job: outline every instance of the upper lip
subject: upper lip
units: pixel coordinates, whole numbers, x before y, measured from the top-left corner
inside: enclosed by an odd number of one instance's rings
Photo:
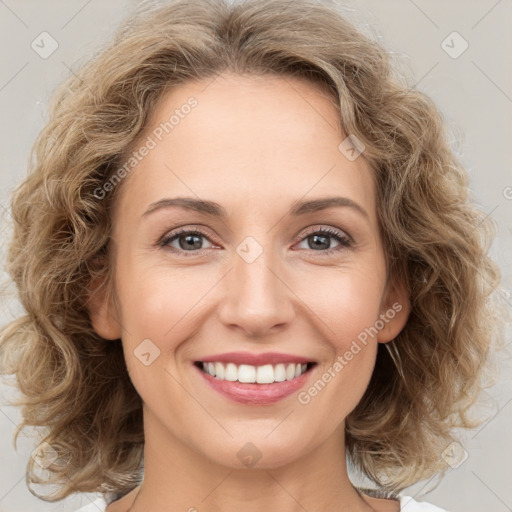
[[[237,365],[244,364],[255,366],[262,366],[268,364],[291,363],[305,364],[315,362],[311,359],[300,356],[282,353],[270,352],[256,354],[248,352],[228,352],[230,353],[225,353],[202,357],[196,361],[201,362],[216,362],[233,363]]]

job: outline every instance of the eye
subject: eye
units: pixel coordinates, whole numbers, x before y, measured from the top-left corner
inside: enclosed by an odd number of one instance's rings
[[[197,254],[208,248],[202,247],[202,239],[208,240],[208,237],[203,233],[201,231],[181,228],[177,231],[172,232],[164,236],[158,244],[161,247],[169,247],[173,252],[184,253],[193,253]],[[183,254],[184,256],[188,256],[188,254]]]
[[[343,250],[351,247],[352,243],[351,238],[343,232],[341,231],[330,228],[325,228],[321,229],[317,229],[306,234],[301,243],[306,242],[308,246],[307,248],[314,249],[314,252],[320,252],[324,255],[328,255],[334,252]],[[330,239],[334,238],[338,245],[331,247],[331,243]]]
[[[158,242],[158,246],[168,248],[173,252],[186,257],[201,254],[203,250],[215,247],[213,244],[209,247],[203,247],[203,240],[208,240],[211,245],[207,235],[200,230],[180,228],[180,229],[167,234]],[[342,231],[331,228],[317,229],[303,236],[301,243],[307,242],[308,246],[307,249],[311,249],[315,252],[319,252],[322,255],[326,255],[352,247],[352,239]],[[334,239],[338,245],[331,247],[331,239]]]

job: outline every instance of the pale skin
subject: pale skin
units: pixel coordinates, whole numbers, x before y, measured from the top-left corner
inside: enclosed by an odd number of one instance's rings
[[[351,162],[337,148],[344,139],[337,111],[323,90],[311,83],[293,78],[274,78],[223,74],[216,78],[183,85],[164,96],[150,120],[148,134],[193,95],[198,104],[134,169],[124,181],[112,218],[115,253],[115,302],[98,293],[89,308],[95,331],[109,341],[121,338],[130,378],[144,402],[145,471],[143,484],[107,508],[107,512],[177,511],[222,512],[276,510],[287,512],[330,510],[338,512],[399,511],[398,501],[363,497],[350,482],[345,464],[344,421],[363,396],[374,368],[378,344],[391,341],[404,328],[410,309],[406,292],[388,287],[384,252],[378,228],[375,187],[369,162],[362,156]],[[308,357],[317,362],[310,385],[347,351],[352,341],[398,301],[402,308],[307,406],[297,402],[297,392],[271,405],[253,406],[231,401],[207,386],[192,364],[203,356],[235,351],[280,352]],[[226,209],[227,215],[224,219],[174,206],[142,215],[156,201],[180,196],[214,201]],[[294,216],[288,212],[294,202],[337,196],[346,197],[361,207],[339,206]],[[185,250],[177,237],[164,248],[156,242],[178,227],[202,232],[197,241],[201,249]],[[264,251],[249,264],[235,250],[247,236],[253,237]],[[146,367],[133,352],[147,338],[161,351],[159,357]],[[351,240],[351,246],[325,253],[341,244],[328,233],[321,248],[316,248],[311,235],[328,228]],[[263,456],[254,467],[247,467],[236,455],[250,441]]]

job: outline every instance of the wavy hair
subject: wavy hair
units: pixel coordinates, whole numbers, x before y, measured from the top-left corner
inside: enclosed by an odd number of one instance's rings
[[[2,373],[15,375],[23,416],[14,438],[27,426],[41,427],[44,440],[59,454],[41,478],[31,457],[27,463],[27,483],[57,484],[59,492],[40,498],[53,502],[75,492],[127,492],[140,482],[144,447],[142,403],[128,375],[120,342],[107,342],[93,331],[87,308],[90,285],[95,279],[111,290],[113,263],[110,250],[111,210],[122,183],[102,199],[95,192],[117,173],[123,159],[147,127],[148,119],[165,92],[192,80],[212,78],[223,72],[302,78],[326,88],[339,112],[344,133],[356,135],[366,146],[364,156],[372,166],[377,186],[377,210],[384,241],[388,275],[393,284],[405,283],[413,309],[402,332],[391,342],[379,345],[375,370],[362,400],[346,419],[347,454],[354,467],[383,489],[397,491],[446,469],[441,453],[454,439],[454,428],[476,426],[468,411],[481,391],[498,323],[497,303],[492,293],[499,283],[498,267],[486,254],[495,229],[470,196],[467,174],[450,147],[450,137],[441,114],[427,95],[406,84],[396,71],[385,49],[350,23],[335,2],[307,0],[251,0],[233,3],[227,0],[171,0],[159,5],[143,6],[123,22],[112,39],[59,86],[52,97],[49,119],[31,149],[30,173],[12,195],[13,230],[6,267],[18,290],[24,314],[3,327],[0,336]]]

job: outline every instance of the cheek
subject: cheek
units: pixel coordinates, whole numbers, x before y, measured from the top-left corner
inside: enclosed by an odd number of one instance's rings
[[[176,383],[177,376],[174,364],[169,364],[174,358],[175,354],[192,334],[191,325],[195,325],[195,316],[201,312],[199,301],[211,284],[204,289],[207,283],[203,280],[203,286],[199,286],[190,279],[191,274],[179,269],[150,268],[140,265],[136,268],[127,266],[118,270],[125,272],[123,281],[118,288],[122,308],[121,313],[123,332],[122,342],[127,368],[134,387],[146,403],[156,410],[164,403],[171,409],[182,408],[183,391]],[[161,389],[159,394],[154,392]]]
[[[118,268],[120,275],[118,291],[122,305],[121,315],[125,334],[133,343],[136,337],[154,338],[158,340],[176,338],[175,333],[182,323],[187,323],[189,315],[209,286],[208,280],[199,278],[199,271],[194,273],[194,269],[173,268],[159,266],[155,267],[139,264],[135,261]],[[202,277],[207,278],[203,272]]]
[[[316,280],[313,276],[309,282],[316,285],[302,288],[302,297],[324,326],[322,331],[333,346],[340,350],[345,350],[346,345],[367,329],[374,325],[379,316],[381,299],[383,291],[383,280],[380,274],[364,268],[358,269],[351,268],[336,271],[322,275],[318,273]]]
[[[376,280],[357,280],[345,279],[343,288],[338,290],[332,289],[329,294],[317,295],[317,305],[323,305],[322,321],[325,325],[322,329],[323,342],[331,356],[321,363],[314,381],[297,395],[297,401],[303,407],[305,416],[313,429],[319,420],[326,431],[332,431],[338,427],[340,419],[345,418],[357,405],[366,391],[374,369],[378,345],[374,326],[378,318],[380,301],[380,288],[375,284]]]
[[[213,288],[222,281],[223,272],[194,266],[171,267],[167,266],[146,266],[135,260],[119,266],[118,292],[122,302],[121,321],[125,332],[124,337],[132,348],[146,338],[154,340],[161,350],[170,350],[190,336],[196,327],[195,323],[202,323],[198,317],[215,308],[222,299]],[[373,260],[372,265],[334,269],[322,267],[310,268],[306,279],[303,272],[292,272],[283,276],[289,288],[295,292],[290,295],[290,301],[298,301],[295,320],[299,324],[308,321],[320,330],[320,335],[338,352],[344,352],[352,340],[374,324],[378,317],[383,287],[383,281],[377,262]],[[229,288],[221,293],[229,293]]]
[[[133,260],[118,266],[119,278],[118,294],[122,305],[120,314],[123,328],[122,342],[127,368],[134,385],[141,396],[149,400],[155,389],[162,389],[162,383],[172,387],[175,381],[172,377],[179,378],[177,373],[183,370],[175,365],[186,357],[185,351],[192,346],[188,342],[204,325],[205,315],[210,309],[208,292],[213,289],[220,280],[221,275],[211,271],[205,272],[194,266],[173,268],[168,265],[149,265]],[[178,387],[175,391],[180,395]]]
[[[355,407],[365,391],[373,371],[378,347],[375,326],[379,318],[381,298],[383,291],[383,279],[378,272],[371,272],[370,268],[358,270],[352,269],[332,273],[322,286],[303,291],[308,303],[321,321],[316,323],[321,330],[321,336],[328,347],[330,358],[323,365],[318,377],[321,381],[312,389],[306,390],[302,403],[309,403],[308,400],[318,396],[315,401],[320,410],[327,408],[331,409],[333,404],[341,409],[337,417],[342,417]],[[324,392],[324,386],[330,390]]]

